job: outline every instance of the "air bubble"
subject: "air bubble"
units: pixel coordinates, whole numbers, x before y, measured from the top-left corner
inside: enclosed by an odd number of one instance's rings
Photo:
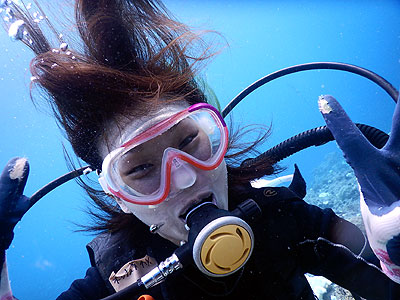
[[[11,25],[8,32],[9,36],[14,40],[21,40],[23,37],[23,35],[25,24],[26,23],[22,20],[18,20],[11,24]]]
[[[60,48],[62,51],[66,51],[68,48],[68,44],[64,42],[62,44],[61,42]]]
[[[7,7],[6,9],[5,7],[5,12],[6,16],[8,19],[9,20],[15,19],[14,18],[14,14],[12,10],[10,9],[12,8]]]

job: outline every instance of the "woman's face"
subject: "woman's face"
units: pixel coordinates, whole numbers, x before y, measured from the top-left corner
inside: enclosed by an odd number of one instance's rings
[[[156,225],[158,234],[177,245],[182,241],[187,241],[188,232],[185,228],[184,217],[188,210],[206,198],[211,199],[219,208],[227,209],[228,205],[227,194],[227,172],[226,165],[224,161],[215,169],[210,171],[201,170],[188,163],[184,163],[184,166],[179,168],[179,172],[172,172],[170,191],[168,197],[158,205],[145,205],[133,204],[120,199],[116,200],[124,212],[131,213],[148,226]],[[181,150],[199,159],[207,159],[210,154],[210,143],[205,133],[197,128],[190,120],[186,119],[162,134],[126,153],[119,162],[119,168],[122,180],[127,184],[143,194],[153,193],[159,186],[162,174],[160,174],[162,157],[165,149],[169,147]],[[112,135],[111,149],[104,151],[105,146],[101,145],[103,157],[129,139],[136,130],[144,126],[146,128],[190,106],[183,102],[179,104],[170,104],[150,115],[131,122],[126,125],[121,133]]]

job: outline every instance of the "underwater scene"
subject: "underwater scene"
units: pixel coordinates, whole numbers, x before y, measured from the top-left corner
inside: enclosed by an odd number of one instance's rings
[[[295,65],[313,62],[340,62],[359,66],[379,74],[398,89],[400,85],[400,2],[396,0],[322,1],[307,0],[291,1],[164,0],[166,7],[181,21],[200,30],[212,30],[221,34],[216,39],[216,46],[220,51],[204,69],[201,74],[217,98],[222,109],[242,90],[260,78],[278,70]],[[55,299],[60,293],[68,289],[73,280],[84,277],[90,264],[85,245],[95,237],[80,231],[79,224],[89,224],[91,220],[87,213],[88,197],[80,186],[72,180],[51,192],[33,206],[17,225],[14,239],[7,253],[7,260],[11,285],[15,297],[21,300]],[[319,95],[333,95],[342,105],[354,122],[366,124],[389,133],[395,102],[380,86],[358,75],[338,70],[310,70],[288,75],[272,81],[254,91],[236,106],[225,120],[242,125],[263,125],[271,128],[270,138],[257,149],[262,152],[299,133],[325,124],[317,104]],[[31,80],[28,64],[34,55],[21,42],[13,40],[3,29],[0,33],[0,88],[1,92],[0,127],[0,165],[4,166],[10,158],[17,156],[29,158],[30,173],[24,193],[29,196],[44,185],[69,171],[63,152],[74,153],[51,114],[51,109],[45,105],[36,107],[31,103],[29,87]],[[296,163],[307,184],[307,194],[305,201],[323,208],[331,208],[340,216],[363,228],[360,211],[358,187],[354,174],[334,141],[320,146],[308,148],[281,161],[282,172],[266,179],[292,174]],[[323,279],[309,276],[315,293],[321,299],[353,299],[348,292]],[[39,1],[47,15],[37,11],[38,23],[47,16],[51,20],[64,17],[58,12],[60,6],[64,6],[65,16],[71,15],[72,1]],[[71,28],[69,24],[56,30],[66,35]],[[248,134],[248,141],[257,136],[258,132]],[[89,174],[90,179],[97,180],[96,174]],[[40,97],[40,91],[33,91],[35,97]]]

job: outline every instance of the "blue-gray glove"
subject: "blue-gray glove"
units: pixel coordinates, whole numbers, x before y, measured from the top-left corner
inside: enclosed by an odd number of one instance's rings
[[[13,158],[8,162],[0,176],[0,250],[4,250],[8,249],[12,241],[14,235],[13,230],[17,223],[27,211],[30,207],[29,202],[29,198],[22,194],[29,174],[29,165],[27,159],[23,158]]]
[[[361,211],[369,242],[374,252],[381,262],[382,270],[394,281],[400,284],[400,100],[397,103],[393,117],[390,137],[383,149],[377,149],[368,141],[354,124],[333,96],[319,96],[319,108],[329,129],[332,133],[342,151],[347,162],[354,170],[360,189],[360,201]]]

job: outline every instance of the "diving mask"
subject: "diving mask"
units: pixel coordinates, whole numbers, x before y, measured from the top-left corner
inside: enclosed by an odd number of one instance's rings
[[[224,121],[217,109],[207,103],[197,103],[147,128],[142,128],[119,147],[108,154],[103,162],[99,181],[104,191],[130,203],[146,205],[153,205],[161,203],[170,194],[171,185],[178,189],[183,189],[192,185],[196,179],[196,174],[193,167],[206,171],[216,169],[222,162],[228,146],[228,131]]]

